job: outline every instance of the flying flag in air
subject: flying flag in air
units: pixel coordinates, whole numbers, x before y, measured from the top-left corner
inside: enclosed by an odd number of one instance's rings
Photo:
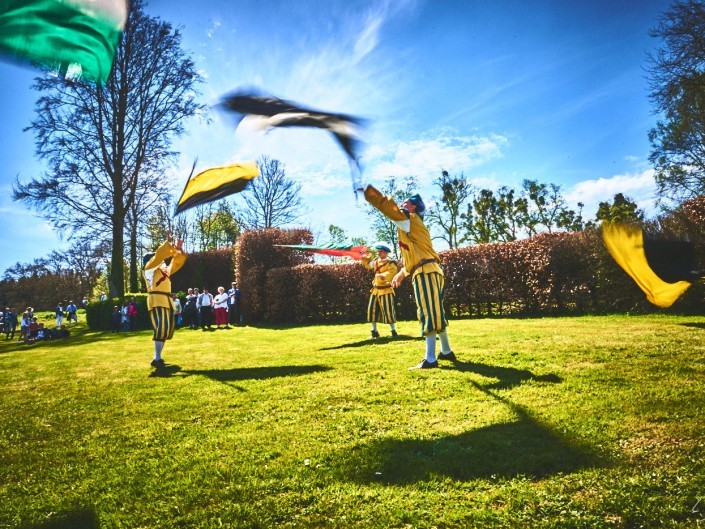
[[[325,129],[331,132],[348,157],[353,175],[353,182],[354,188],[360,187],[359,180],[360,176],[359,153],[362,146],[361,130],[365,123],[363,119],[350,115],[325,112],[304,107],[296,103],[279,99],[273,96],[257,94],[245,91],[236,91],[223,97],[220,104],[222,108],[240,115],[238,123],[247,117],[248,123],[261,130],[267,130],[273,127],[312,127]]]
[[[114,56],[127,16],[127,0],[1,0],[0,5],[0,53],[18,61],[38,64],[58,71],[65,77],[90,79],[101,83],[106,81],[110,73]]]
[[[368,253],[368,248],[362,244],[358,246],[350,244],[330,244],[322,246],[298,245],[273,245],[278,247],[289,248],[295,250],[321,254],[324,255],[338,257],[349,257],[356,260],[361,260],[363,254]]]
[[[243,191],[251,180],[259,176],[259,168],[255,162],[243,162],[241,163],[208,169],[194,176],[189,178],[175,209],[175,215],[195,206],[203,204]]]
[[[686,241],[662,240],[645,238],[641,229],[637,226],[618,223],[602,223],[603,239],[611,255],[621,267],[637,284],[646,295],[648,300],[653,304],[663,308],[671,306],[692,284],[703,276],[705,272],[696,269],[693,244]]]

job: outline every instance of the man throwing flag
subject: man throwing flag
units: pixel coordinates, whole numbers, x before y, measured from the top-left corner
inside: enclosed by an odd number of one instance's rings
[[[438,255],[433,248],[429,231],[423,223],[424,203],[418,194],[409,197],[398,207],[390,197],[386,196],[369,184],[364,191],[365,199],[397,226],[400,247],[404,265],[392,280],[392,287],[398,288],[404,279],[410,276],[413,282],[415,299],[417,306],[417,314],[426,343],[425,357],[422,362],[410,369],[438,368],[438,359],[455,361],[456,358],[450,347],[446,328],[447,322],[443,306],[444,276]],[[436,358],[435,345],[437,334],[441,343],[441,354]]]
[[[170,276],[181,268],[187,259],[183,249],[183,242],[178,238],[173,246],[170,233],[166,241],[153,253],[146,254],[143,259],[144,267],[144,276],[148,293],[148,309],[153,329],[154,353],[154,358],[151,363],[151,367],[160,368],[166,366],[161,356],[165,341],[172,338],[175,327],[174,306],[171,294],[171,283]]]
[[[377,251],[378,257],[373,260],[368,253],[362,257],[361,262],[364,267],[374,271],[374,275],[368,307],[367,318],[372,327],[371,332],[372,338],[380,338],[377,328],[377,321],[390,325],[391,333],[393,337],[397,336],[395,325],[396,321],[395,308],[395,294],[391,282],[398,272],[398,268],[395,262],[389,258],[390,246],[383,242],[378,242],[373,246]]]

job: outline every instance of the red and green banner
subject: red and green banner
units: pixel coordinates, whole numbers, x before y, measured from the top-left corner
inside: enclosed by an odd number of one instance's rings
[[[303,251],[337,257],[348,257],[357,260],[361,260],[363,255],[367,253],[369,250],[366,246],[362,245],[342,244],[330,244],[321,246],[301,245],[273,245],[279,247],[288,248],[299,251]]]

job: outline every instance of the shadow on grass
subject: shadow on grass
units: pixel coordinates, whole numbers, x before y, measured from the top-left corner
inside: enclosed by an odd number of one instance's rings
[[[340,457],[338,475],[340,479],[361,483],[375,482],[390,485],[403,485],[446,478],[461,481],[480,479],[514,478],[523,477],[534,480],[539,480],[557,474],[568,474],[584,468],[592,468],[606,464],[602,457],[589,449],[570,440],[535,420],[522,408],[479,388],[478,389],[510,405],[518,419],[508,423],[496,424],[459,434],[424,440],[410,439],[382,439],[353,449]]]
[[[385,336],[375,339],[370,338],[363,340],[346,344],[339,345],[331,347],[317,349],[323,351],[343,349],[350,348],[354,348],[373,345],[377,344],[382,345],[396,342],[412,340],[421,340],[423,337],[414,337],[407,335],[398,335],[397,337]]]
[[[333,368],[322,365],[309,365],[307,366],[281,366],[240,368],[226,369],[194,370],[183,371],[188,375],[198,375],[222,382],[229,382],[249,380],[266,380],[279,377],[298,376],[328,371]]]
[[[561,378],[554,374],[540,375],[535,375],[531,371],[508,367],[495,366],[481,363],[456,361],[452,364],[454,368],[461,372],[468,372],[478,374],[487,378],[497,379],[497,382],[492,383],[480,386],[484,389],[508,389],[517,386],[526,381],[534,381],[550,383],[558,383],[563,382]]]
[[[682,323],[679,325],[700,329],[705,329],[705,323],[701,322],[684,322],[686,323]]]
[[[20,526],[21,529],[100,529],[99,520],[97,514],[91,507],[87,509],[80,509],[73,511],[54,515],[47,521],[40,523]]]
[[[330,371],[331,367],[322,365],[292,366],[253,367],[243,368],[197,370],[183,370],[180,366],[172,364],[167,364],[163,367],[154,369],[148,376],[154,378],[167,378],[179,374],[183,376],[200,375],[223,383],[250,380],[265,380],[282,377],[307,375],[312,373]]]

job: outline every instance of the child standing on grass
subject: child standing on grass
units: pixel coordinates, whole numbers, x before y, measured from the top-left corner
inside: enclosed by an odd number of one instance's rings
[[[119,306],[114,306],[112,316],[111,314],[112,332],[119,333],[120,331],[122,320],[122,313]]]

